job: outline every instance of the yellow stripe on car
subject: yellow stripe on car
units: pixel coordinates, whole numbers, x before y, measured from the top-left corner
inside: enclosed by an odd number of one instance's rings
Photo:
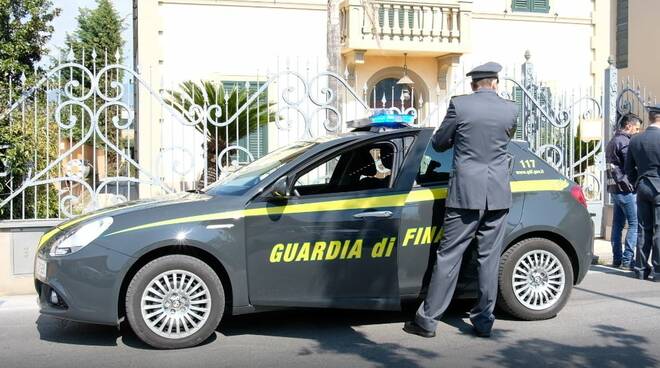
[[[255,208],[184,217],[160,221],[128,228],[111,233],[106,236],[163,226],[195,222],[232,219],[238,219],[246,217],[265,216],[275,216],[285,214],[295,214],[317,212],[325,212],[390,207],[400,207],[406,204],[444,199],[447,197],[447,188],[425,188],[423,189],[415,189],[408,193],[402,194],[347,199],[278,206]],[[531,180],[511,182],[512,192],[561,191],[568,187],[569,182],[562,179],[554,180]]]
[[[41,237],[39,242],[38,247],[39,248],[46,242],[55,235],[62,230],[63,230],[83,221],[92,217],[98,216],[109,212],[117,210],[117,208],[111,208],[113,209],[102,210],[91,214],[85,215],[80,216],[63,223],[53,228],[47,232]],[[127,207],[122,207],[123,209]]]

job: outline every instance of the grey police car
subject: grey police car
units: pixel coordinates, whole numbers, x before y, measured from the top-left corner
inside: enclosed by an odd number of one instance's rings
[[[141,340],[157,348],[181,348],[195,345],[210,337],[224,316],[290,307],[346,308],[384,310],[400,310],[402,301],[423,297],[431,272],[430,253],[436,250],[442,235],[442,223],[448,180],[452,171],[452,152],[437,153],[429,144],[433,129],[408,127],[393,130],[369,125],[345,134],[294,143],[279,149],[230,174],[200,192],[171,195],[160,199],[133,201],[64,222],[42,236],[35,260],[35,281],[41,313],[65,319],[116,326],[124,317]],[[531,152],[523,142],[511,142],[513,205],[509,217],[499,276],[499,308],[520,319],[533,320],[552,318],[565,306],[573,286],[584,279],[592,257],[593,227],[581,189]],[[476,292],[476,257],[465,256],[456,297],[474,297]]]

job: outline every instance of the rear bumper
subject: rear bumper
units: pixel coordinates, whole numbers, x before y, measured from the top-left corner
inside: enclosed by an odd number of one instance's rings
[[[580,245],[576,246],[576,251],[578,254],[579,269],[578,270],[576,279],[575,284],[581,283],[584,279],[591,265],[593,259],[594,253],[594,237],[595,231],[593,222],[589,218],[590,227],[591,231],[587,235],[587,239],[583,238],[576,240]]]
[[[51,257],[41,251],[37,256],[47,262],[47,272],[46,277],[35,277],[35,287],[38,294],[40,313],[63,319],[89,323],[112,325],[118,325],[118,300],[122,277],[126,266],[131,263],[132,258],[117,252],[91,244],[78,252],[64,257]],[[58,297],[54,301],[53,292]]]

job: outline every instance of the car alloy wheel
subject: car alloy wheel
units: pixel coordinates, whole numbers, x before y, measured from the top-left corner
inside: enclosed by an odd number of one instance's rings
[[[151,331],[163,337],[173,339],[184,338],[193,334],[201,328],[208,319],[211,309],[211,297],[208,287],[201,278],[190,272],[182,270],[170,270],[162,273],[153,278],[143,292],[141,299],[141,310],[143,319]]]
[[[517,300],[524,306],[532,310],[543,310],[551,307],[558,302],[563,292],[566,279],[564,267],[558,258],[553,254],[544,250],[532,250],[523,255],[518,261],[514,267],[514,271],[512,275],[512,280],[513,290]]]
[[[174,254],[157,258],[142,266],[133,277],[127,288],[125,302],[127,319],[132,329],[141,340],[154,347],[165,349],[184,348],[194,346],[206,340],[214,333],[222,318],[226,306],[224,288],[216,272],[204,261],[188,255]]]

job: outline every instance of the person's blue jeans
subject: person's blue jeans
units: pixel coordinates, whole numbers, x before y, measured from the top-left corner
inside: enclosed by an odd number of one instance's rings
[[[636,244],[638,227],[637,212],[636,197],[634,193],[626,193],[624,194],[612,194],[614,204],[613,211],[613,217],[611,239],[613,255],[613,264],[630,264],[634,259],[634,251]],[[628,227],[625,242],[625,247],[622,252],[622,231],[627,221]]]

